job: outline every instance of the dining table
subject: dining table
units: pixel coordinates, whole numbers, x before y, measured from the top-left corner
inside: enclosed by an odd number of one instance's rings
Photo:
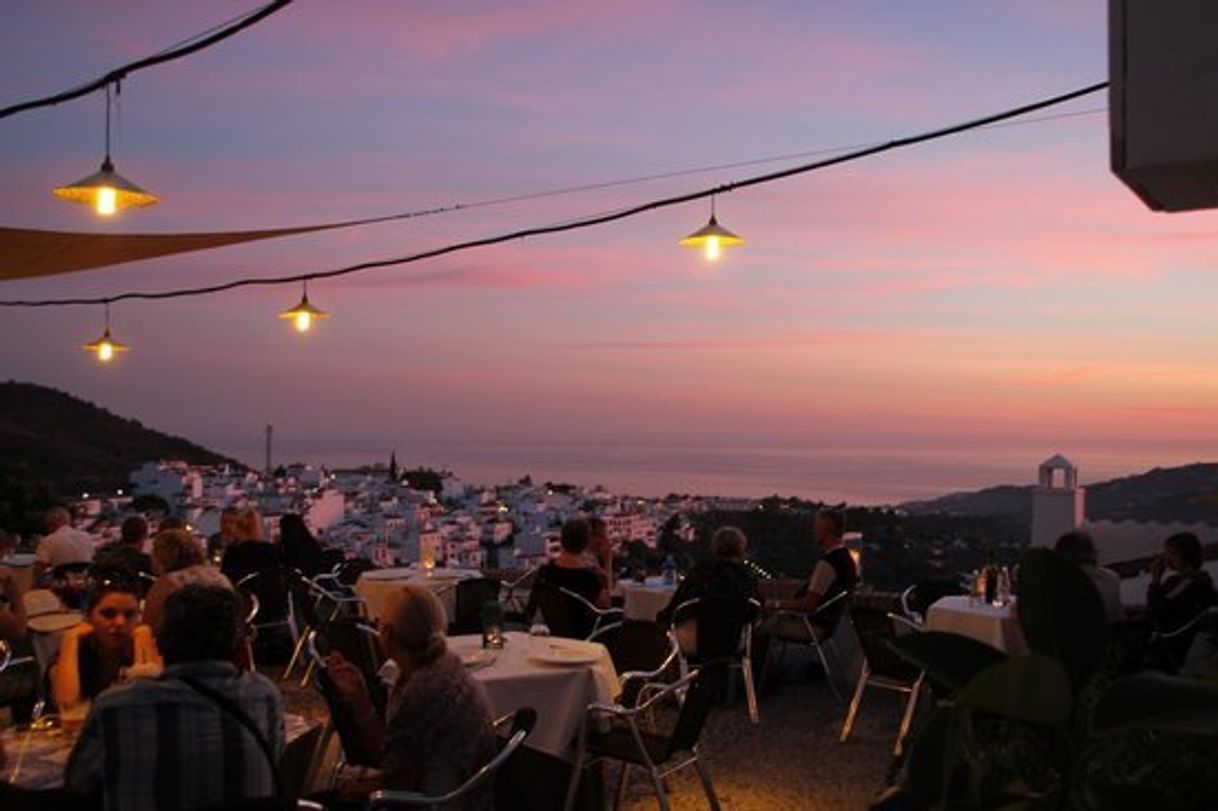
[[[1011,655],[1019,655],[1027,652],[1027,645],[1018,619],[1015,600],[1005,604],[992,604],[971,595],[950,595],[942,598],[931,605],[927,612],[924,624],[926,630],[949,632],[969,637]]]
[[[675,582],[666,582],[664,578],[659,576],[652,576],[641,582],[623,579],[618,581],[613,591],[622,598],[623,615],[626,619],[655,621],[658,613],[668,606],[677,587]]]
[[[450,650],[462,658],[472,675],[484,687],[494,715],[500,717],[524,707],[532,707],[537,713],[537,720],[527,742],[528,747],[566,759],[573,757],[573,748],[588,704],[614,701],[620,693],[621,685],[608,650],[599,643],[549,636],[535,636],[522,632],[507,632],[501,649],[482,648],[482,635],[461,635],[448,638]]]
[[[380,619],[387,598],[395,589],[407,584],[423,586],[438,595],[450,620],[455,616],[457,584],[462,580],[480,577],[480,572],[476,570],[449,568],[394,567],[363,572],[355,583],[354,590],[364,601],[370,618]]]
[[[27,592],[33,588],[35,555],[31,553],[12,553],[0,560],[0,578],[8,577],[12,579],[18,587],[19,592],[23,593]]]
[[[62,787],[64,780],[64,772],[76,736],[58,727],[42,730],[27,728],[8,727],[0,732],[0,744],[7,757],[7,764],[0,771],[0,777],[21,788],[32,790],[50,789]],[[285,743],[291,743],[317,726],[318,721],[294,714],[285,714]]]

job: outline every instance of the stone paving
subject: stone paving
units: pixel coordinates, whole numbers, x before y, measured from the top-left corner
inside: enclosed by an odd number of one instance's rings
[[[749,723],[742,693],[732,705],[715,709],[703,734],[702,752],[724,810],[753,811],[776,809],[805,809],[819,811],[864,809],[884,786],[900,714],[900,696],[880,690],[868,691],[851,739],[843,745],[836,740],[846,708],[836,702],[824,681],[805,679],[803,667],[788,667],[784,682],[760,700],[761,724]],[[674,811],[708,807],[695,773],[692,769],[669,778],[670,800]],[[324,717],[325,708],[314,690],[283,684],[288,710],[315,717]],[[658,807],[642,772],[634,770],[623,807],[635,811]],[[332,750],[327,763],[334,762]]]

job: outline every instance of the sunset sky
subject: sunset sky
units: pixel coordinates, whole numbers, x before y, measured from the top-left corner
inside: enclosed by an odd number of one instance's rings
[[[474,480],[530,473],[647,492],[786,493],[876,502],[1030,478],[1039,460],[1061,450],[1091,479],[1218,456],[1218,212],[1166,216],[1150,212],[1108,172],[1106,96],[1098,94],[1056,109],[1048,120],[989,129],[719,198],[719,220],[748,241],[712,267],[676,241],[705,222],[709,207],[699,202],[592,230],[516,243],[310,286],[311,299],[334,316],[302,339],[273,316],[300,297],[294,286],[114,307],[114,332],[134,350],[104,368],[78,348],[101,331],[100,307],[0,313],[0,376],[55,386],[156,427],[256,462],[264,423],[275,424],[280,458],[344,463],[387,459],[447,466]],[[50,189],[94,171],[102,156],[102,95],[0,120],[0,224],[64,230],[175,231],[245,229],[368,216],[883,140],[1005,109],[1106,79],[1106,2],[634,2],[299,2],[230,41],[124,82],[115,158],[119,172],[162,196],[160,205],[100,223],[89,210],[55,200]],[[33,281],[0,283],[0,297],[102,294],[325,269],[605,210],[786,165],[780,161]],[[252,3],[40,2],[8,5],[0,32],[1,104],[62,90],[247,11]]]

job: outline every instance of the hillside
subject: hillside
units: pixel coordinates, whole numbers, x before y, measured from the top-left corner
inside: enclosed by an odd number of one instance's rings
[[[1155,468],[1147,472],[1089,485],[1086,489],[1087,518],[1094,520],[1178,521],[1218,524],[1218,463],[1197,463],[1173,468]],[[954,493],[937,499],[903,504],[902,509],[913,515],[943,514],[965,516],[1004,515],[1030,525],[1033,487],[1029,485],[993,487],[973,492]]]
[[[111,489],[124,486],[131,471],[150,460],[179,459],[198,464],[240,464],[181,438],[161,433],[58,390],[34,384],[9,381],[0,384],[0,477],[45,482],[66,493],[95,489]]]

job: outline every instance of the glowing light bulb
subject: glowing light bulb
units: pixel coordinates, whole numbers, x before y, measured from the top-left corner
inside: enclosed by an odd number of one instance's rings
[[[705,249],[705,255],[707,260],[713,262],[719,260],[721,253],[719,237],[712,235],[707,238]]]
[[[306,311],[297,311],[294,316],[294,321],[295,329],[300,332],[306,332],[310,329],[312,317],[310,313]]]
[[[117,193],[115,188],[108,186],[103,186],[97,189],[95,206],[97,214],[104,216],[110,216],[115,214],[117,210]]]
[[[97,344],[97,355],[99,360],[103,362],[108,362],[113,358],[114,352],[113,344],[108,340],[103,340]]]

